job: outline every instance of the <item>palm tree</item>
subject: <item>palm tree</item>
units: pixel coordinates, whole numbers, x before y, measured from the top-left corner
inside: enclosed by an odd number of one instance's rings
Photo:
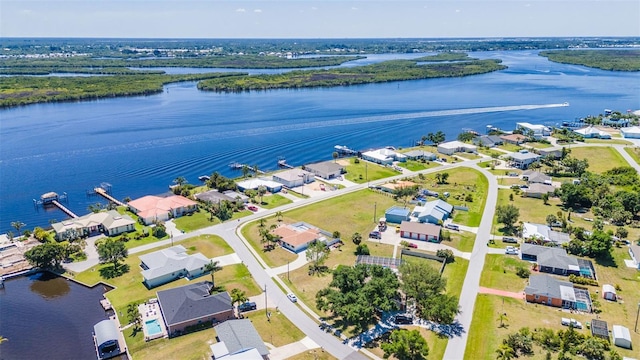
[[[338,152],[333,152],[332,154],[333,160],[334,158],[334,164],[339,156]]]
[[[243,177],[244,178],[246,179],[250,171],[249,166],[245,164],[244,164],[241,169]]]
[[[182,187],[187,181],[185,177],[181,176],[178,177],[173,180],[174,185],[175,184],[178,185],[179,188],[183,188]]]
[[[511,360],[515,355],[515,353],[513,349],[509,346],[505,344],[503,344],[495,351],[497,355],[496,358],[498,360]]]
[[[500,313],[498,317],[498,321],[500,321],[500,323],[499,327],[505,327],[505,321],[508,321],[508,317],[507,317],[506,313]]]
[[[264,228],[266,224],[266,219],[264,218],[262,218],[258,220],[258,227],[260,228]]]
[[[283,215],[281,211],[277,211],[275,214],[276,217],[278,222],[281,222],[282,220]]]
[[[267,188],[266,187],[261,185],[262,186],[258,186],[257,190],[258,194],[260,197],[260,204],[264,203],[263,202],[263,197],[266,193],[267,192]]]
[[[248,299],[245,292],[239,289],[235,288],[231,290],[230,294],[232,302],[233,305],[238,304],[245,303]]]
[[[211,277],[211,281],[214,287],[215,287],[215,278],[214,276],[215,272],[219,271],[223,269],[220,265],[219,267],[219,261],[212,261],[212,260],[206,265],[205,266],[205,270],[206,272],[210,272]]]
[[[11,226],[15,228],[18,235],[20,234],[20,229],[25,226],[26,226],[26,224],[20,221],[13,221],[15,222],[11,222]]]

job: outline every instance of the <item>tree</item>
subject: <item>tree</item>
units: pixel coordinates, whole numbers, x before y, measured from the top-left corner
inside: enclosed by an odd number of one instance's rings
[[[507,313],[501,312],[498,317],[498,320],[500,323],[499,327],[501,328],[506,327],[505,321],[508,321],[508,318],[506,314]]]
[[[99,213],[103,208],[103,204],[102,204],[98,202],[94,204],[90,204],[87,209],[91,212],[94,213]]]
[[[499,348],[495,351],[497,355],[496,354],[496,359],[499,360],[510,360],[514,358],[515,356],[515,352],[512,348],[505,344],[501,344]]]
[[[544,205],[548,205],[549,198],[549,194],[547,193],[543,193],[542,196],[542,198]]]
[[[315,241],[310,244],[306,251],[306,256],[307,260],[313,262],[309,267],[310,274],[313,274],[317,272],[321,272],[322,267],[328,256],[329,252],[327,248],[325,243],[321,241]]]
[[[215,287],[215,272],[217,272],[223,269],[220,265],[219,267],[219,261],[212,261],[212,260],[207,264],[205,266],[205,271],[210,273],[211,277],[211,281],[214,287]]]
[[[34,238],[41,242],[46,242],[49,236],[49,232],[40,227],[35,227],[33,233]]]
[[[626,228],[622,227],[617,227],[615,234],[615,236],[621,239],[623,239],[627,238],[628,234],[628,230]]]
[[[260,204],[264,203],[263,202],[263,198],[267,191],[267,189],[266,187],[261,185],[262,186],[258,186],[257,191],[259,197],[260,195]]]
[[[11,226],[15,228],[18,235],[20,235],[20,231],[22,227],[26,226],[26,224],[20,221],[13,221],[15,222],[11,222]]]
[[[355,232],[352,236],[352,240],[355,245],[361,245],[359,244],[363,241],[362,236],[359,232]]]
[[[182,176],[179,176],[173,180],[173,183],[177,185],[178,189],[182,189],[182,186],[187,183],[187,182],[186,178]]]
[[[455,260],[454,255],[452,250],[448,249],[440,249],[436,251],[436,256],[443,258],[448,263],[452,262]]]
[[[247,297],[245,292],[237,288],[233,288],[230,293],[231,298],[232,302],[233,305],[237,304],[241,304],[247,301],[248,301],[248,297]]]
[[[355,254],[358,255],[370,255],[370,251],[367,245],[368,244],[359,244],[356,248]]]
[[[139,303],[135,302],[127,305],[127,309],[126,310],[127,314],[127,318],[130,324],[134,324],[134,328],[139,330],[142,318],[142,317],[138,309],[138,304]]]
[[[457,140],[464,142],[471,142],[475,137],[476,136],[472,133],[468,131],[466,131],[459,134],[458,133]]]
[[[518,221],[519,215],[519,209],[515,206],[511,204],[505,205],[498,205],[496,208],[496,214],[498,223],[501,223],[505,225],[506,229],[510,232],[514,230],[514,224]]]
[[[117,269],[121,260],[123,260],[128,257],[128,251],[125,246],[124,242],[108,238],[106,240],[99,243],[97,247],[97,251],[99,256],[100,263],[111,263],[114,269]]]
[[[25,252],[24,256],[31,265],[37,268],[44,269],[56,269],[60,268],[60,265],[65,258],[65,254],[63,246],[58,243],[53,242],[51,243],[46,243],[36,246]]]
[[[275,213],[275,217],[276,217],[278,222],[281,222],[283,219],[283,215],[282,211],[278,211]]]
[[[335,163],[336,161],[337,160],[339,156],[338,152],[334,152],[333,151],[332,156],[334,160]]]
[[[417,195],[419,190],[419,186],[401,186],[393,190],[394,199],[397,201],[402,199],[403,203],[403,207],[406,207],[407,202],[408,198],[412,198]]]
[[[449,173],[447,172],[445,172],[441,174],[441,182],[442,184],[446,184],[448,180],[449,176]]]
[[[250,171],[249,166],[245,164],[243,164],[241,169],[243,178],[245,178],[246,179]]]
[[[336,232],[335,230],[332,234],[332,237],[335,239],[340,239],[341,235],[341,233],[340,232],[336,230]]]
[[[412,330],[401,329],[392,331],[388,343],[384,343],[380,346],[384,352],[384,358],[386,359],[392,356],[399,360],[417,360],[426,359],[429,354],[429,348],[427,343],[418,330]]]
[[[555,223],[559,220],[558,219],[555,215],[551,214],[548,214],[546,218],[546,222],[549,226],[550,227]]]
[[[444,133],[442,131],[438,131],[434,134],[433,138],[433,142],[437,145],[445,141],[446,138]]]
[[[605,360],[605,348],[602,342],[593,336],[588,336],[582,343],[578,348],[578,352],[588,359],[591,360]]]

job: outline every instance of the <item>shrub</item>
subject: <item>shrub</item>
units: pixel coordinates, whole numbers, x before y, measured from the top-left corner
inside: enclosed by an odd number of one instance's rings
[[[523,267],[519,266],[516,270],[516,274],[521,278],[529,278],[530,274],[530,271],[527,269]]]
[[[598,282],[596,280],[583,277],[572,274],[572,275],[569,276],[569,281],[576,284],[585,285],[598,286]]]
[[[365,244],[361,244],[357,246],[356,251],[356,255],[370,255],[370,250],[369,250],[367,245]]]
[[[441,249],[436,251],[436,256],[443,258],[446,262],[449,263],[454,261],[454,255],[452,250],[446,249]]]

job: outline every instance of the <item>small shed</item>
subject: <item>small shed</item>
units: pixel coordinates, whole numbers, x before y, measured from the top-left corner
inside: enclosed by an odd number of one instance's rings
[[[629,329],[623,326],[619,325],[613,325],[612,332],[613,337],[614,341],[614,345],[624,348],[628,349],[632,349],[632,343]]]
[[[406,208],[394,206],[385,211],[386,222],[399,224],[403,221],[409,220],[410,210]]]
[[[608,284],[604,284],[602,288],[602,295],[604,299],[612,301],[616,301],[617,300],[617,296],[615,288],[612,285]]]
[[[591,324],[591,330],[592,336],[601,338],[606,340],[609,341],[609,334],[607,322],[600,320],[596,319],[592,319]]]

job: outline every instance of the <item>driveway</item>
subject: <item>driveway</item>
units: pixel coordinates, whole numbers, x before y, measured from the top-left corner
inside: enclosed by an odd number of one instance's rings
[[[506,297],[510,297],[515,299],[522,300],[525,298],[524,293],[518,293],[495,289],[482,287],[479,287],[479,293],[482,294],[488,294],[501,296]]]

